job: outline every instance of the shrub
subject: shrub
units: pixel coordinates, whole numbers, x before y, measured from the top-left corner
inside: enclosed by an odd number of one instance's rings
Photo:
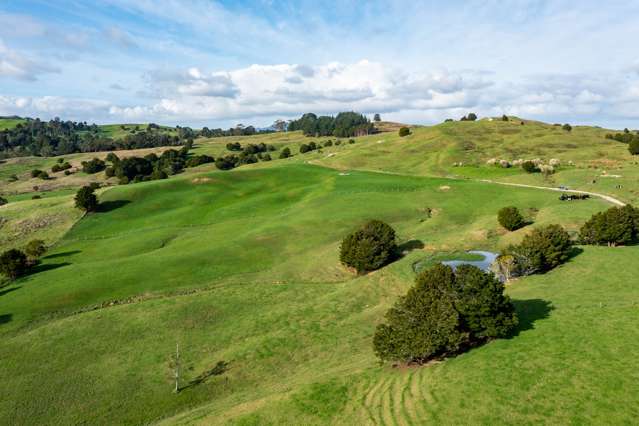
[[[92,212],[96,210],[98,205],[98,201],[96,196],[94,192],[95,188],[88,186],[84,186],[77,191],[75,198],[75,206],[87,212]]]
[[[350,144],[354,144],[356,142],[355,140],[351,138],[351,139],[348,140],[349,145]]]
[[[288,158],[292,155],[291,154],[290,148],[286,147],[280,153],[279,158],[281,159]]]
[[[81,163],[83,172],[90,174],[98,173],[106,168],[105,162],[97,158],[93,158],[93,159],[89,161],[85,161]]]
[[[238,142],[234,142],[236,143],[227,143],[226,148],[230,151],[241,151],[242,149],[241,144]]]
[[[47,180],[49,177],[48,173],[45,171],[37,169],[35,169],[30,172],[32,178],[39,178],[45,180]]]
[[[515,271],[513,271],[512,276],[521,276],[541,272],[546,272],[567,261],[570,256],[573,244],[568,233],[559,225],[549,225],[545,227],[533,230],[530,234],[526,235],[520,244],[506,249],[504,254],[513,256],[515,260]]]
[[[340,261],[346,265],[355,268],[360,274],[380,268],[390,262],[395,257],[397,250],[395,230],[390,225],[378,220],[371,220],[361,228],[346,236],[342,242],[340,249]]]
[[[516,207],[511,206],[509,207],[505,207],[499,210],[498,215],[498,220],[501,225],[506,229],[510,231],[514,231],[524,226],[525,222],[524,218]]]
[[[111,152],[106,156],[106,161],[111,163],[114,164],[118,162],[119,162],[119,158],[115,153]]]
[[[31,198],[33,200],[40,199],[43,198],[39,195],[33,195]]]
[[[456,274],[451,267],[439,264],[417,275],[416,283],[386,314],[386,322],[377,327],[373,341],[374,351],[381,360],[422,363],[436,357],[442,357],[458,353],[465,349],[495,338],[504,337],[515,327],[518,321],[514,308],[508,297],[503,295],[504,285],[491,274],[484,272],[473,266],[465,265],[459,267]]]
[[[528,160],[529,161],[524,161],[522,164],[522,169],[528,173],[535,173],[540,171],[535,162]]]
[[[70,163],[66,162],[62,163],[58,162],[58,163],[53,165],[51,169],[52,172],[55,173],[69,169],[72,167]]]
[[[628,148],[629,152],[633,155],[639,155],[639,137],[634,137],[629,143]]]
[[[301,144],[299,150],[300,154],[303,154],[310,151],[311,149],[308,145],[304,144]]]
[[[47,250],[45,243],[41,240],[35,239],[37,240],[32,240],[25,246],[24,253],[31,259],[37,259],[43,255]]]
[[[65,176],[68,176],[72,174],[73,173],[69,170],[65,170],[64,173]]]
[[[332,140],[329,140],[324,143],[324,147],[331,147],[333,144]]]
[[[467,116],[467,121],[473,121],[477,120],[478,117],[477,116],[475,113],[469,113]]]
[[[0,273],[12,280],[24,275],[28,268],[27,256],[22,251],[15,249],[11,249],[4,252],[0,255]]]
[[[509,117],[508,116],[504,114],[502,117],[502,121],[509,121]]]
[[[8,182],[15,182],[19,180],[17,176],[18,175],[13,174],[8,178]]]
[[[115,176],[116,172],[114,167],[110,166],[105,169],[105,175],[107,178],[111,178],[111,177]]]
[[[402,137],[406,136],[410,134],[410,129],[407,127],[401,127],[399,130],[399,136]]]
[[[564,130],[570,132],[572,130],[572,126],[569,124],[567,123],[562,126],[563,131]]]
[[[2,206],[8,204],[8,200],[5,198],[0,196],[0,206]]]
[[[637,241],[639,234],[639,210],[629,205],[622,207],[613,207],[604,212],[595,213],[580,229],[580,241],[582,244],[605,245],[611,246],[631,244]]]

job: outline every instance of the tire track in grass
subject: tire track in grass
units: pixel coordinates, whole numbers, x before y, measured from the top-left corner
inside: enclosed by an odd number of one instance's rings
[[[421,371],[417,369],[411,373],[411,378],[408,386],[412,404],[412,414],[414,417],[414,422],[420,425],[427,416],[427,412],[424,408],[423,404],[424,396],[422,392],[422,384],[420,379],[421,375]]]
[[[392,389],[394,381],[393,376],[386,381],[384,385],[380,390],[380,401],[379,407],[381,411],[380,414],[381,424],[386,425],[393,426],[397,423],[394,420],[392,408],[393,406],[392,393]]]
[[[367,411],[373,422],[377,424],[381,424],[381,418],[377,416],[378,413],[376,408],[380,401],[379,394],[379,390],[384,384],[385,380],[382,379],[377,381],[369,390],[364,399],[364,406]]]

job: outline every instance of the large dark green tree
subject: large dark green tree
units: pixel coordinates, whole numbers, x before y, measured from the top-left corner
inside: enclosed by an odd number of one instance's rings
[[[511,231],[517,230],[525,225],[525,220],[517,208],[513,206],[508,206],[510,207],[505,207],[499,210],[498,215],[498,220],[501,225],[508,230]]]
[[[637,241],[639,237],[639,210],[629,205],[622,207],[613,207],[603,212],[596,213],[584,224],[580,230],[580,240],[583,244],[604,245],[614,246],[631,244]]]
[[[11,249],[4,252],[0,255],[0,273],[12,280],[24,275],[28,268],[27,256],[22,251],[15,249]]]
[[[571,255],[573,244],[569,234],[559,225],[554,224],[535,229],[529,234],[526,235],[520,244],[512,246],[506,249],[504,254],[513,256],[516,270],[513,275],[527,275],[546,272],[554,268],[567,261]]]
[[[416,284],[385,314],[386,322],[377,327],[373,341],[374,351],[381,360],[422,363],[434,358],[457,354],[465,349],[485,342],[491,339],[507,336],[518,322],[514,308],[508,297],[504,295],[504,285],[491,274],[469,265],[460,266],[455,273],[451,267],[439,264],[417,275]]]
[[[390,225],[378,220],[371,220],[359,229],[346,236],[342,242],[340,249],[340,261],[346,265],[355,268],[359,274],[364,273],[378,269],[391,261],[397,254],[396,234],[394,229]]]
[[[77,191],[75,198],[75,206],[78,208],[87,212],[93,212],[97,210],[98,205],[98,201],[97,197],[94,192],[96,190],[90,186],[84,186]]]

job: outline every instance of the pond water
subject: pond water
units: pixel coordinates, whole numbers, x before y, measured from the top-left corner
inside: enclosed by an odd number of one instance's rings
[[[450,266],[454,269],[461,265],[471,265],[475,266],[484,271],[489,271],[491,265],[495,260],[499,254],[486,251],[472,250],[466,253],[483,256],[483,260],[451,260],[440,262],[446,265]]]

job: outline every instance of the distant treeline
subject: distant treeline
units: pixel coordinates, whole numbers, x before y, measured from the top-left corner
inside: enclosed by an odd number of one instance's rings
[[[18,123],[13,129],[5,129],[0,131],[0,158],[27,156],[48,156],[63,155],[80,152],[91,152],[121,150],[183,145],[198,137],[245,136],[260,133],[268,133],[274,130],[258,130],[251,126],[239,125],[228,130],[203,128],[200,132],[187,127],[177,126],[173,128],[162,127],[153,123],[143,126],[136,125],[132,126],[120,125],[121,131],[126,133],[123,137],[113,138],[108,135],[97,125],[84,122],[64,121],[57,119],[46,121],[38,119],[25,118],[23,123]]]
[[[313,113],[304,114],[300,119],[290,121],[287,128],[288,131],[296,131],[301,130],[305,136],[327,136],[346,137],[359,136],[376,133],[376,129],[367,117],[361,114],[353,112],[342,112],[334,116],[318,116]]]
[[[130,131],[124,137],[116,139],[106,136],[99,126],[85,122],[63,121],[56,119],[49,121],[27,118],[23,123],[19,123],[13,128],[0,131],[0,157],[35,156],[47,156],[62,155],[79,152],[91,152],[111,150],[131,149],[181,145],[196,136],[196,132],[187,127],[178,127],[174,129],[162,128],[155,124],[150,124],[144,128],[137,126],[128,128],[121,126],[123,130]]]

